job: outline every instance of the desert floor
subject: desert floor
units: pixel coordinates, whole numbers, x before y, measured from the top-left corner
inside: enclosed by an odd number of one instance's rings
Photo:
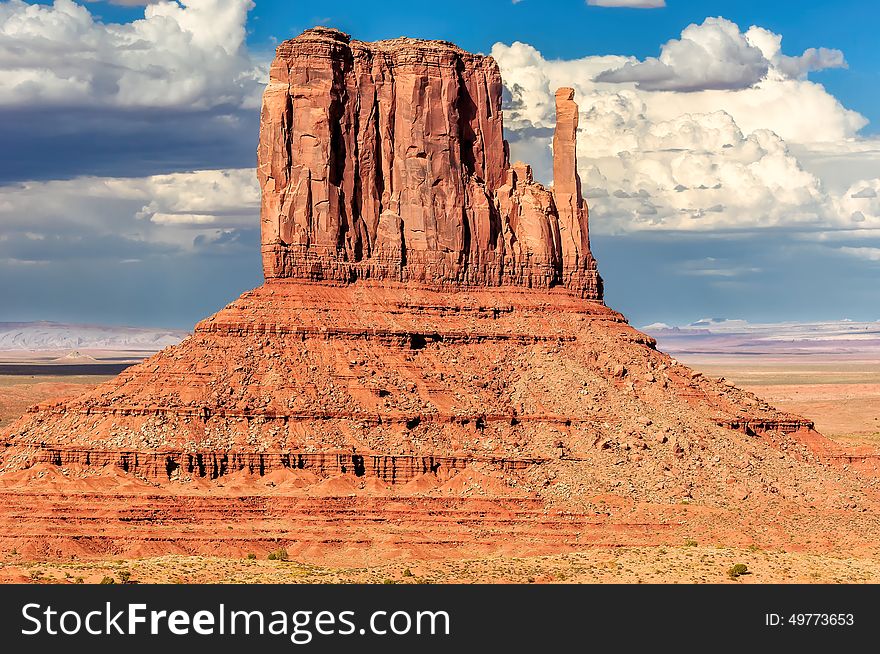
[[[323,568],[294,562],[171,555],[150,558],[108,561],[16,561],[14,557],[0,567],[0,583],[99,583],[107,577],[120,584],[122,580],[141,583],[590,583],[874,583],[880,580],[880,561],[799,553],[686,544],[678,547],[634,547],[590,548],[576,553],[524,558],[500,557],[455,560],[401,561],[360,568]],[[736,564],[746,564],[748,573],[733,580],[728,572]]]
[[[880,560],[858,556],[853,552],[815,553],[730,547],[689,541],[677,546],[653,547],[589,547],[574,553],[540,557],[495,557],[472,559],[380,562],[368,566],[328,568],[260,558],[223,558],[174,555],[123,560],[30,561],[12,549],[0,556],[0,583],[98,583],[105,578],[146,583],[466,583],[470,582],[547,583],[839,583],[880,582]],[[770,360],[702,359],[695,357],[682,361],[712,376],[721,376],[760,395],[775,406],[814,419],[820,432],[843,443],[880,445],[880,362],[788,361]],[[11,423],[28,405],[50,398],[74,395],[108,378],[90,375],[60,376],[0,375],[0,427]],[[747,564],[748,573],[734,580],[727,573],[737,563]]]
[[[0,428],[5,427],[25,412],[29,406],[48,399],[60,399],[77,395],[90,389],[100,383],[112,378],[108,376],[84,375],[0,375]]]
[[[880,361],[857,361],[837,362],[821,359],[805,362],[773,361],[740,362],[735,360],[705,360],[695,357],[684,362],[711,375],[724,377],[737,385],[758,395],[776,407],[807,417],[815,421],[817,430],[826,436],[843,443],[880,445]]]

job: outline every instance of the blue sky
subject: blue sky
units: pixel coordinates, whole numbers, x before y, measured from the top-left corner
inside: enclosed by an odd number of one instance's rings
[[[880,132],[880,51],[876,46],[879,9],[876,0],[784,0],[773,2],[762,0],[720,0],[714,1],[670,0],[663,9],[626,9],[588,5],[582,0],[525,0],[515,3],[508,0],[447,0],[438,12],[436,4],[393,0],[377,3],[340,0],[330,3],[293,2],[282,0],[257,0],[248,25],[247,43],[256,52],[271,53],[276,43],[317,24],[331,25],[367,41],[402,36],[451,40],[469,51],[489,52],[495,42],[523,41],[536,47],[548,58],[575,58],[587,55],[626,54],[641,58],[656,55],[660,44],[678,36],[684,25],[701,22],[708,16],[723,16],[744,27],[756,24],[784,35],[786,47],[799,52],[818,44],[845,51],[849,69],[820,72],[815,78],[836,96],[871,120],[866,132]],[[142,8],[102,4],[93,11],[111,21],[128,21],[142,16]]]
[[[509,88],[505,125],[514,155],[534,163],[538,177],[548,183],[550,116],[539,100],[559,85],[575,85],[583,114],[579,163],[592,213],[593,244],[611,303],[639,326],[656,320],[679,325],[708,315],[762,321],[840,319],[879,320],[880,240],[880,57],[875,46],[880,4],[869,0],[836,2],[669,1],[660,9],[594,7],[581,0],[460,2],[308,3],[258,0],[249,13],[241,0],[193,0],[190,8],[167,11],[140,33],[145,7],[94,2],[28,9],[25,2],[0,2],[0,68],[0,139],[7,152],[0,165],[0,320],[58,320],[188,327],[260,281],[256,203],[250,168],[254,165],[261,85],[274,45],[317,23],[338,27],[365,41],[404,35],[451,40],[469,50],[494,54]],[[666,76],[662,89],[647,73],[660,55]],[[121,38],[112,23],[129,24],[130,34]]]

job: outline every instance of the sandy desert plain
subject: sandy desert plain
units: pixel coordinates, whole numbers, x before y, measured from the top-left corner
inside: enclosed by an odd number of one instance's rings
[[[0,581],[7,583],[97,583],[108,580],[147,583],[751,583],[858,583],[880,581],[880,559],[876,558],[877,542],[851,542],[851,547],[841,547],[839,537],[832,546],[821,537],[822,525],[806,519],[804,525],[817,532],[799,543],[780,547],[739,546],[689,538],[665,545],[592,544],[567,553],[542,556],[470,555],[437,558],[412,556],[412,552],[371,560],[369,556],[324,565],[294,560],[271,560],[266,549],[244,553],[240,557],[174,554],[109,557],[71,554],[61,557],[40,557],[5,546],[0,553]],[[880,447],[880,354],[873,340],[841,341],[833,334],[819,337],[798,335],[788,340],[763,333],[722,335],[708,346],[700,332],[683,333],[661,330],[653,332],[660,347],[707,376],[720,377],[758,395],[777,408],[815,420],[817,431],[847,447]],[[92,372],[101,362],[137,359],[143,352],[86,351],[70,359],[69,350],[39,353],[5,352],[0,358],[7,373],[18,364],[17,374],[0,374],[0,428],[7,426],[30,405],[49,399],[75,396],[114,376]],[[40,464],[31,469],[29,484],[54,486],[53,479],[66,473]],[[272,482],[245,477],[226,483],[227,490],[245,495]],[[728,572],[737,562],[747,565],[748,573],[732,580]],[[5,480],[0,476],[1,485],[19,487],[22,480]],[[66,374],[58,374],[59,363],[67,363]],[[39,365],[21,368],[30,359]],[[121,523],[106,529],[128,529]],[[810,507],[804,506],[804,519],[810,515]],[[144,485],[144,491],[161,490]]]

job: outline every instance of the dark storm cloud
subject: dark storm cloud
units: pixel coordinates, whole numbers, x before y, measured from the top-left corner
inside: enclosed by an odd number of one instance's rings
[[[515,143],[520,141],[532,139],[544,139],[552,137],[554,133],[554,128],[529,125],[515,130],[505,130],[505,136],[509,143]]]
[[[226,113],[149,110],[111,111],[52,107],[36,109],[0,109],[0,141],[3,145],[3,155],[0,159],[0,184],[14,181],[63,179],[84,175],[136,177],[169,172],[214,168],[255,167],[259,116],[258,110],[231,110]]]
[[[194,169],[254,166],[260,95],[267,76],[266,62],[257,61],[247,49],[245,23],[252,0],[201,0],[181,5],[173,2],[150,5],[140,20],[118,24],[102,23],[84,6],[68,1],[43,6],[18,2],[0,2],[0,141],[3,145],[0,181],[68,178],[82,175],[137,176]]]
[[[258,227],[248,229],[232,229],[218,230],[210,234],[200,234],[193,239],[193,247],[200,256],[224,257],[235,256],[241,256],[249,258],[251,254],[259,249],[260,237],[260,231]]]
[[[90,233],[85,230],[79,230],[77,234],[48,234],[31,235],[16,233],[4,237],[0,242],[0,260],[9,260],[15,262],[50,262],[63,265],[70,260],[125,260],[150,258],[161,255],[170,255],[180,253],[182,249],[174,245],[131,239],[119,235]]]

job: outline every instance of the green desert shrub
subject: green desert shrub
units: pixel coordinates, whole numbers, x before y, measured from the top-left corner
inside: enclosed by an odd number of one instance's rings
[[[731,567],[728,571],[728,576],[734,580],[743,575],[748,574],[748,569],[746,564],[738,563]]]
[[[290,558],[286,549],[282,547],[272,552],[270,552],[267,558],[270,560],[286,561]]]

